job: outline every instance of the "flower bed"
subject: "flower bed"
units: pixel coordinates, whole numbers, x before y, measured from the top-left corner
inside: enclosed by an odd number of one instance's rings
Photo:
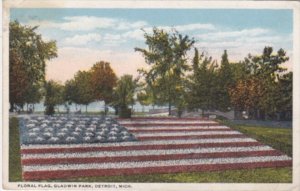
[[[36,117],[24,118],[20,120],[21,144],[67,144],[90,143],[120,142],[129,141],[135,141],[136,139],[125,127],[121,126],[118,122],[113,119],[109,117],[91,116],[67,116],[61,115],[59,116],[48,116]]]

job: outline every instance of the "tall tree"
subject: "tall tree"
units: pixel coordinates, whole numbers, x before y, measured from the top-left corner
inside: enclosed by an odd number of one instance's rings
[[[46,111],[44,112],[48,115],[51,115],[55,113],[55,106],[59,105],[64,103],[64,86],[54,81],[51,80],[45,83],[45,100],[44,104],[46,107]]]
[[[91,84],[93,88],[93,96],[95,100],[104,101],[105,104],[105,115],[107,110],[106,105],[112,101],[113,99],[113,89],[116,85],[117,79],[117,77],[115,73],[108,62],[100,61],[95,64],[91,69]]]
[[[161,104],[168,104],[169,111],[169,115],[171,115],[171,105],[179,107],[182,103],[181,98],[184,93],[184,86],[183,79],[186,73],[189,69],[187,62],[187,54],[188,50],[190,50],[194,43],[194,40],[189,38],[187,35],[184,36],[175,31],[168,33],[163,30],[154,27],[152,34],[146,33],[144,35],[147,49],[135,48],[136,51],[141,52],[145,59],[147,64],[151,66],[150,70],[139,70],[144,76],[147,83],[153,93],[153,97],[156,103]]]
[[[234,87],[229,88],[229,94],[231,98],[231,102],[233,103],[234,108],[238,111],[248,111],[249,114],[251,110],[255,110],[259,109],[259,105],[260,99],[263,94],[263,88],[260,83],[258,78],[254,77],[256,76],[251,76],[251,77],[239,80]]]
[[[230,99],[228,92],[228,90],[233,84],[233,77],[230,65],[228,58],[227,50],[224,50],[224,52],[222,56],[220,68],[218,71],[217,96],[217,108],[222,111],[227,111],[230,107],[231,106]]]
[[[293,72],[289,72],[279,77],[278,84],[276,89],[276,93],[274,96],[274,97],[276,104],[276,111],[279,115],[278,119],[283,120],[290,120],[292,119],[293,109]]]
[[[9,85],[10,103],[11,107],[10,110],[12,111],[16,105],[23,107],[24,103],[28,103],[36,102],[42,97],[35,95],[39,93],[38,89],[42,86],[45,79],[45,75],[46,61],[51,59],[57,56],[56,51],[56,42],[54,41],[44,42],[41,35],[35,32],[38,27],[23,26],[17,21],[12,21],[9,25],[9,53],[10,57],[9,62],[9,75],[10,81]],[[32,100],[33,97],[37,99]]]
[[[67,101],[67,104],[77,103],[78,92],[75,82],[74,78],[70,80],[67,80],[65,83],[65,92],[64,97],[65,95],[64,99],[66,103]]]
[[[231,94],[231,99],[234,105],[238,105],[235,100],[239,100],[244,99],[243,97],[239,97],[239,99],[232,97],[233,92],[239,92],[238,87],[240,83],[246,83],[245,87],[251,96],[252,101],[256,107],[251,107],[252,113],[252,117],[258,119],[274,118],[277,112],[277,103],[276,99],[278,92],[278,82],[280,78],[284,73],[286,69],[281,65],[289,59],[286,55],[286,53],[283,49],[279,49],[276,54],[273,54],[273,50],[272,47],[265,47],[263,51],[262,55],[255,56],[249,55],[244,61],[247,77],[242,80],[238,83],[230,90]],[[247,79],[251,79],[255,81],[255,85],[251,86],[246,84]],[[257,89],[259,86],[259,92]]]
[[[210,57],[204,56],[204,54],[199,55],[198,51],[195,47],[195,54],[193,60],[193,73],[189,77],[189,81],[187,86],[188,88],[188,92],[186,100],[188,101],[188,109],[202,109],[202,116],[206,110],[212,109],[216,109],[216,81],[217,77],[216,72],[216,62]]]
[[[122,114],[124,110],[127,110],[129,105],[133,105],[135,102],[134,98],[136,89],[137,89],[138,85],[137,81],[139,80],[137,79],[133,79],[133,76],[131,75],[124,75],[118,80],[117,85],[114,91],[115,96],[115,100],[113,104],[122,112],[119,114]]]
[[[91,72],[87,71],[79,71],[75,74],[74,78],[74,82],[73,87],[75,92],[72,93],[76,93],[70,98],[74,97],[73,98],[74,103],[84,105],[86,106],[86,113],[88,104],[92,102],[94,100],[92,83],[91,82]],[[72,88],[72,86],[67,87],[70,88]],[[73,89],[68,89],[71,90]]]

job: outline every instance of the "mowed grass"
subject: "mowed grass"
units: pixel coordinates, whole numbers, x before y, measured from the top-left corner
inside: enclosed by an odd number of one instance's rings
[[[240,125],[234,124],[229,121],[219,121],[219,122],[243,133],[257,140],[274,148],[281,151],[289,156],[292,156],[292,128],[286,128],[268,127],[260,126]]]
[[[183,173],[161,174],[138,175],[124,176],[118,176],[96,177],[88,177],[72,178],[64,180],[51,180],[57,182],[65,181],[66,182],[121,182],[144,183],[288,183],[292,182],[292,170],[289,166],[285,168],[266,168],[246,170],[233,170],[210,172],[203,172]]]
[[[13,117],[9,119],[9,181],[12,182],[22,181],[21,158],[20,160],[20,149],[19,134],[18,119],[14,117]]]
[[[246,170],[232,170],[209,172],[178,173],[166,174],[158,174],[122,176],[92,177],[84,177],[64,179],[54,180],[46,180],[50,182],[113,182],[152,183],[168,183],[166,182],[175,183],[213,183],[211,182],[220,183],[292,183],[292,167],[286,167],[284,168],[261,168]],[[280,128],[258,127],[239,125],[234,125],[223,121],[222,123],[242,132],[249,136],[254,138],[283,152],[292,157],[292,129]],[[19,145],[18,120],[14,118],[10,118],[10,151],[9,170],[10,174],[9,179],[11,181],[22,181],[21,172]]]

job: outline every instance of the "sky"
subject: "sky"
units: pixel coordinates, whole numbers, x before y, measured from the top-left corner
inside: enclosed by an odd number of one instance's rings
[[[289,70],[292,70],[293,57],[292,53],[293,49],[293,14],[292,10],[286,9],[95,9],[61,8],[41,9],[15,8],[10,11],[10,20],[18,20],[22,25],[39,26],[37,33],[42,34],[44,41],[53,40],[57,41],[58,57],[47,62],[46,78],[62,82],[71,79],[78,70],[88,70],[92,65],[101,60],[110,62],[111,66],[119,77],[124,74],[138,75],[137,69],[147,67],[144,59],[141,53],[133,51],[135,47],[146,48],[144,36],[144,31],[151,32],[152,27],[157,27],[169,31],[173,28],[182,34],[187,35],[196,40],[195,46],[201,51],[219,61],[224,50],[227,50],[230,61],[235,62],[242,60],[250,53],[254,55],[260,54],[265,46],[272,46],[275,52],[281,47],[286,51],[290,59],[285,65]],[[189,57],[191,61],[193,52],[191,50]]]

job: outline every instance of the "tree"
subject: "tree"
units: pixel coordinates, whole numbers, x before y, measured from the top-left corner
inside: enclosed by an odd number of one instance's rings
[[[74,78],[65,82],[65,90],[64,99],[66,103],[67,101],[67,104],[77,103],[77,99],[78,95],[77,96],[78,91],[76,86]]]
[[[274,118],[278,112],[278,105],[277,107],[278,99],[278,84],[282,75],[285,70],[281,65],[289,59],[286,55],[286,53],[283,49],[279,49],[276,54],[273,54],[273,50],[272,47],[265,47],[262,55],[255,56],[249,55],[244,61],[244,69],[246,70],[244,79],[239,80],[230,90],[231,100],[234,105],[239,108],[241,107],[237,100],[241,100],[246,99],[245,96],[251,99],[252,104],[244,105],[247,106],[252,113],[252,117],[256,119]],[[244,92],[248,92],[247,95],[241,94],[239,89],[242,87],[242,83],[243,85]]]
[[[263,88],[260,83],[258,78],[255,78],[253,75],[252,77],[244,79],[239,80],[236,84],[234,88],[229,88],[229,94],[231,98],[231,101],[237,111],[248,111],[248,114],[251,110],[255,110],[259,109],[259,105],[260,99],[263,94]]]
[[[27,90],[24,98],[26,100],[27,106],[27,110],[28,108],[28,104],[32,104],[34,107],[34,104],[39,103],[43,96],[43,92],[44,92],[42,85],[43,87],[43,82],[40,82],[40,83],[32,85],[33,86],[29,86]]]
[[[9,85],[10,103],[10,111],[13,111],[16,105],[20,106],[22,108],[25,103],[36,103],[41,99],[41,95],[37,95],[45,80],[45,75],[46,61],[51,59],[57,56],[56,51],[56,42],[52,41],[46,42],[42,40],[42,35],[35,33],[37,27],[24,26],[20,25],[18,21],[14,21],[9,23],[9,75],[10,81]]]
[[[64,102],[64,86],[54,81],[51,80],[45,83],[45,100],[44,104],[46,107],[46,111],[44,112],[48,115],[51,115],[55,113],[55,106],[58,105],[63,104]]]
[[[147,105],[153,104],[154,101],[152,96],[151,91],[148,86],[146,86],[137,93],[137,98],[138,102],[142,105],[143,109],[143,113],[144,111],[144,106],[149,106]]]
[[[116,85],[117,79],[116,75],[108,62],[100,61],[95,64],[91,69],[91,84],[93,88],[93,96],[95,100],[99,100],[104,101],[105,105],[105,115],[106,113],[106,105],[111,102],[112,102],[113,98],[113,89]]]
[[[86,71],[79,71],[75,74],[74,79],[76,93],[76,97],[73,101],[77,104],[81,104],[86,106],[86,113],[87,111],[87,105],[92,102],[94,98],[93,93],[93,88],[91,85],[91,73]]]
[[[208,57],[203,55],[203,52],[200,56],[198,50],[199,49],[195,48],[195,54],[193,60],[193,73],[189,77],[189,81],[187,85],[188,89],[187,98],[186,97],[188,108],[193,110],[196,109],[202,109],[202,116],[204,115],[204,111],[211,109],[216,109],[216,77],[217,79],[216,70],[216,62],[212,60],[212,57]]]
[[[147,64],[151,66],[149,71],[142,69],[138,71],[145,77],[145,81],[151,90],[153,94],[154,102],[158,104],[168,104],[169,111],[169,115],[171,115],[171,105],[180,106],[181,104],[180,100],[184,93],[184,86],[183,79],[186,73],[189,69],[187,62],[187,51],[194,45],[194,40],[189,38],[187,35],[184,36],[175,31],[168,33],[163,30],[157,28],[153,28],[153,34],[144,33],[145,41],[148,49],[136,48],[135,47],[135,51],[141,52],[145,59]]]
[[[218,70],[217,85],[217,101],[217,109],[221,110],[222,111],[227,111],[230,106],[231,106],[230,99],[228,92],[228,88],[230,88],[233,84],[233,77],[231,67],[228,59],[228,55],[226,50],[224,50],[222,57],[220,69]]]
[[[290,120],[292,119],[293,107],[293,72],[288,72],[280,77],[278,81],[278,85],[276,89],[276,93],[274,98],[276,103],[276,111],[279,115],[278,119],[279,118],[281,120]]]
[[[114,91],[115,96],[115,100],[113,104],[117,106],[121,111],[121,115],[122,114],[122,110],[127,110],[129,105],[131,105],[135,103],[134,97],[136,89],[138,86],[138,82],[137,84],[138,79],[133,79],[133,76],[131,75],[124,75],[118,80],[117,85]]]

